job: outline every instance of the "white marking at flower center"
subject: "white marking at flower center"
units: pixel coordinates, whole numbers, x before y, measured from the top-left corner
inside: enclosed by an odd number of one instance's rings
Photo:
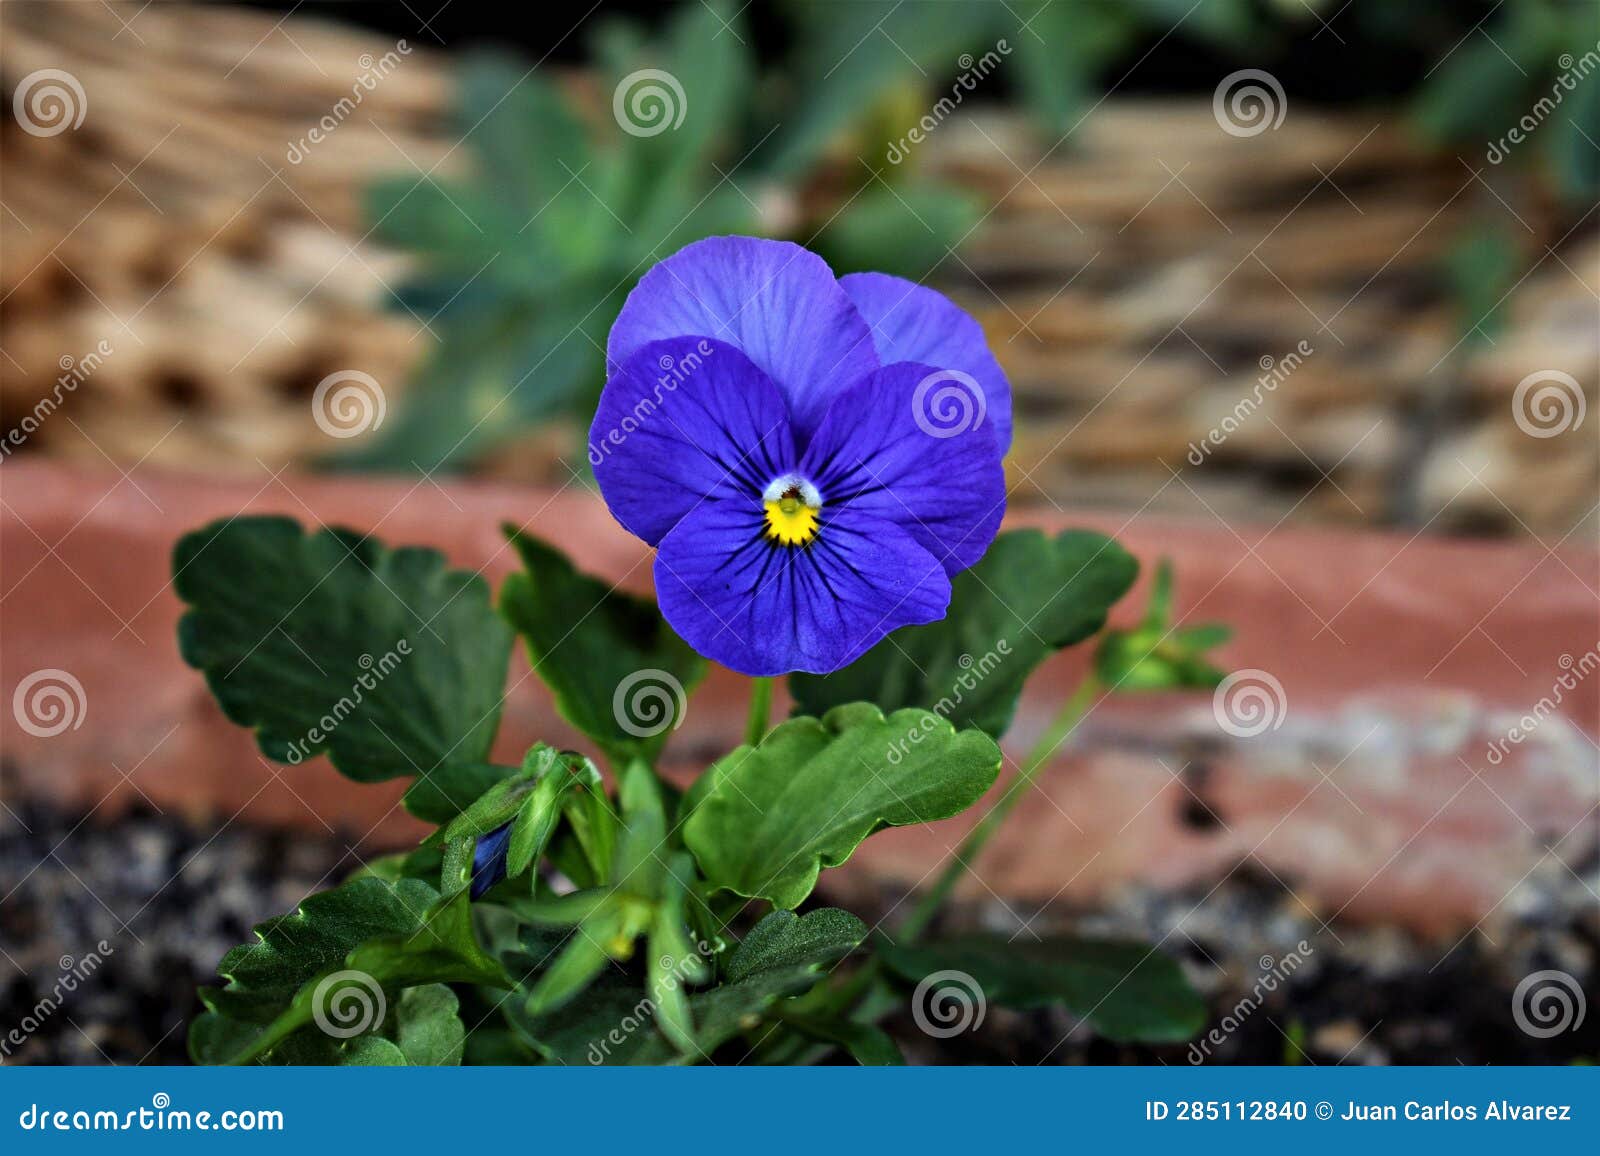
[[[767,486],[762,496],[764,502],[776,502],[792,492],[811,508],[818,509],[822,506],[822,498],[816,486],[799,474],[789,473],[775,479]]]

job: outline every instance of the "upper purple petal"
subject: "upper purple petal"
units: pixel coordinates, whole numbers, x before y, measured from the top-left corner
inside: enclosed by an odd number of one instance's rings
[[[790,242],[733,236],[709,238],[686,246],[651,269],[631,292],[611,330],[607,353],[613,371],[647,342],[688,335],[709,337],[735,345],[770,377],[789,404],[791,420],[802,438],[814,429],[834,397],[879,365],[869,328],[822,258]]]
[[[589,457],[606,503],[623,526],[653,546],[702,500],[757,495],[772,478],[793,467],[795,451],[785,402],[770,379],[734,346],[707,338],[685,336],[643,345],[607,380],[590,432]]]
[[[838,282],[870,327],[875,348],[881,364],[909,361],[966,374],[979,383],[985,397],[985,420],[993,425],[997,446],[1002,454],[1010,447],[1012,428],[1011,388],[977,321],[939,292],[892,275],[871,272],[846,275]]]
[[[820,488],[824,510],[843,506],[901,526],[952,575],[974,564],[984,554],[999,528],[1007,501],[1002,461],[990,423],[976,421],[980,406],[962,383],[950,381],[945,372],[927,365],[900,363],[883,368],[836,400],[805,452],[798,471]]]
[[[952,588],[942,565],[899,526],[854,509],[824,510],[817,538],[803,547],[782,546],[763,537],[763,513],[760,498],[708,502],[687,515],[661,542],[655,565],[656,594],[663,614],[676,632],[698,652],[734,670],[752,676],[771,676],[796,671],[829,673],[852,662],[891,631],[905,625],[935,621],[946,613]]]

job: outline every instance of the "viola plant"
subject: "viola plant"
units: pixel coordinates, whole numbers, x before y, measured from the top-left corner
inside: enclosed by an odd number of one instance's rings
[[[976,322],[939,293],[889,275],[834,276],[822,259],[793,244],[727,236],[695,243],[654,267],[628,297],[609,336],[607,383],[591,428],[590,457],[603,499],[622,526],[655,548],[656,604],[579,572],[555,545],[506,526],[519,566],[493,598],[483,577],[450,569],[440,554],[274,517],[234,517],[185,537],[175,551],[181,648],[231,719],[254,730],[264,756],[289,763],[316,753],[354,781],[410,780],[399,804],[434,830],[414,851],[373,859],[226,954],[189,1038],[201,1063],[358,1064],[803,1062],[838,1050],[865,1064],[900,1063],[900,1048],[882,1024],[914,994],[917,1025],[951,1004],[931,979],[958,977],[956,1000],[1065,1008],[1111,1039],[1178,1043],[1202,1027],[1205,1010],[1174,961],[1147,945],[1066,938],[929,937],[947,897],[1086,711],[1111,692],[1211,685],[1219,674],[1202,658],[1218,629],[1176,627],[1165,566],[1140,624],[1104,635],[1092,672],[999,792],[1004,739],[1029,676],[1052,654],[1095,637],[1136,578],[1138,563],[1112,540],[1090,531],[998,533],[1006,495],[1001,462],[1011,437],[1010,389]],[[814,900],[820,876],[885,827],[936,824],[976,805],[998,795],[932,887],[877,926]],[[657,772],[664,747],[689,712],[709,659],[753,678],[745,738],[684,787]],[[496,737],[516,640],[586,750],[537,743],[510,763]],[[771,725],[772,679],[785,675],[794,715]]]

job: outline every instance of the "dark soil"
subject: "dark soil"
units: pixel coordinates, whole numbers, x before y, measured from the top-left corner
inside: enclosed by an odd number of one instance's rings
[[[1017,1013],[991,1005],[978,1028],[950,1039],[931,1039],[905,1014],[887,1023],[912,1062],[931,1063],[1445,1063],[1563,1063],[1600,1057],[1600,991],[1596,991],[1600,917],[1594,865],[1580,878],[1565,872],[1520,897],[1518,918],[1497,924],[1494,943],[1478,932],[1457,943],[1422,943],[1392,928],[1322,927],[1279,882],[1240,869],[1212,893],[1131,893],[1107,910],[1033,919],[997,904],[961,912],[952,924],[1023,936],[1059,930],[1162,942],[1208,999],[1222,1042],[1191,1048],[1116,1045],[1097,1038],[1065,1011]],[[169,817],[140,812],[107,824],[25,807],[0,811],[0,1060],[9,1063],[183,1063],[187,1022],[198,1010],[194,987],[213,980],[216,962],[261,919],[291,910],[307,893],[341,880],[361,862],[344,839],[266,832],[237,825],[202,831]],[[1512,991],[1531,971],[1562,970],[1582,983],[1590,1012],[1576,1028],[1542,1039],[1522,1032],[1512,1014]],[[1275,991],[1259,990],[1264,965],[1286,959],[1303,939],[1310,949]],[[57,986],[68,974],[76,978],[52,1008]]]
[[[263,832],[234,824],[204,832],[155,814],[133,814],[104,825],[26,806],[19,811],[0,810],[0,1054],[8,1064],[187,1063],[186,1026],[199,1009],[195,987],[215,980],[215,966],[229,948],[247,940],[254,923],[293,909],[308,893],[337,882],[360,864],[342,841]],[[52,1000],[63,976],[93,968],[52,1010],[36,1016],[41,1000]],[[13,1031],[26,1037],[18,1046]]]

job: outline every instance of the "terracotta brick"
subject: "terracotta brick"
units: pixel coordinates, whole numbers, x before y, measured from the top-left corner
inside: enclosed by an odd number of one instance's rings
[[[1238,632],[1221,656],[1229,666],[1269,671],[1285,690],[1281,726],[1252,739],[1233,739],[1218,728],[1209,696],[1122,696],[1100,703],[980,866],[974,893],[988,889],[1023,908],[1054,900],[1101,902],[1130,881],[1205,888],[1239,867],[1275,875],[1321,918],[1398,919],[1441,935],[1496,916],[1519,883],[1575,861],[1596,844],[1600,678],[1584,677],[1533,735],[1493,764],[1488,747],[1555,685],[1566,667],[1600,643],[1600,555],[1580,547],[1232,526],[1093,512],[1025,512],[1012,524],[1083,525],[1114,533],[1141,559],[1174,558],[1184,619],[1230,621]],[[649,590],[649,553],[577,484],[555,493],[473,483],[283,475],[225,482],[140,469],[132,477],[19,459],[0,467],[0,759],[3,794],[41,794],[109,820],[140,797],[201,819],[336,828],[369,849],[405,843],[418,829],[395,805],[401,785],[355,786],[318,761],[290,768],[261,759],[247,733],[221,719],[199,676],[178,660],[173,633],[180,608],[168,585],[169,551],[182,532],[239,511],[280,513],[372,531],[391,542],[431,544],[495,582],[513,565],[496,528],[508,518],[560,543],[582,567],[637,591]],[[719,670],[697,696],[669,751],[669,769],[685,777],[736,740],[744,711],[741,679]],[[909,886],[936,869],[965,828],[965,820],[876,836],[844,873],[845,886],[892,878]],[[86,692],[81,725],[46,739],[23,732],[9,710],[18,682],[43,667],[69,670]],[[577,743],[519,657],[514,663],[498,754],[512,760],[534,738]],[[1083,670],[1085,652],[1055,658],[1032,684],[1006,749],[1023,752]],[[1131,618],[1143,600],[1143,582],[1118,615]]]

